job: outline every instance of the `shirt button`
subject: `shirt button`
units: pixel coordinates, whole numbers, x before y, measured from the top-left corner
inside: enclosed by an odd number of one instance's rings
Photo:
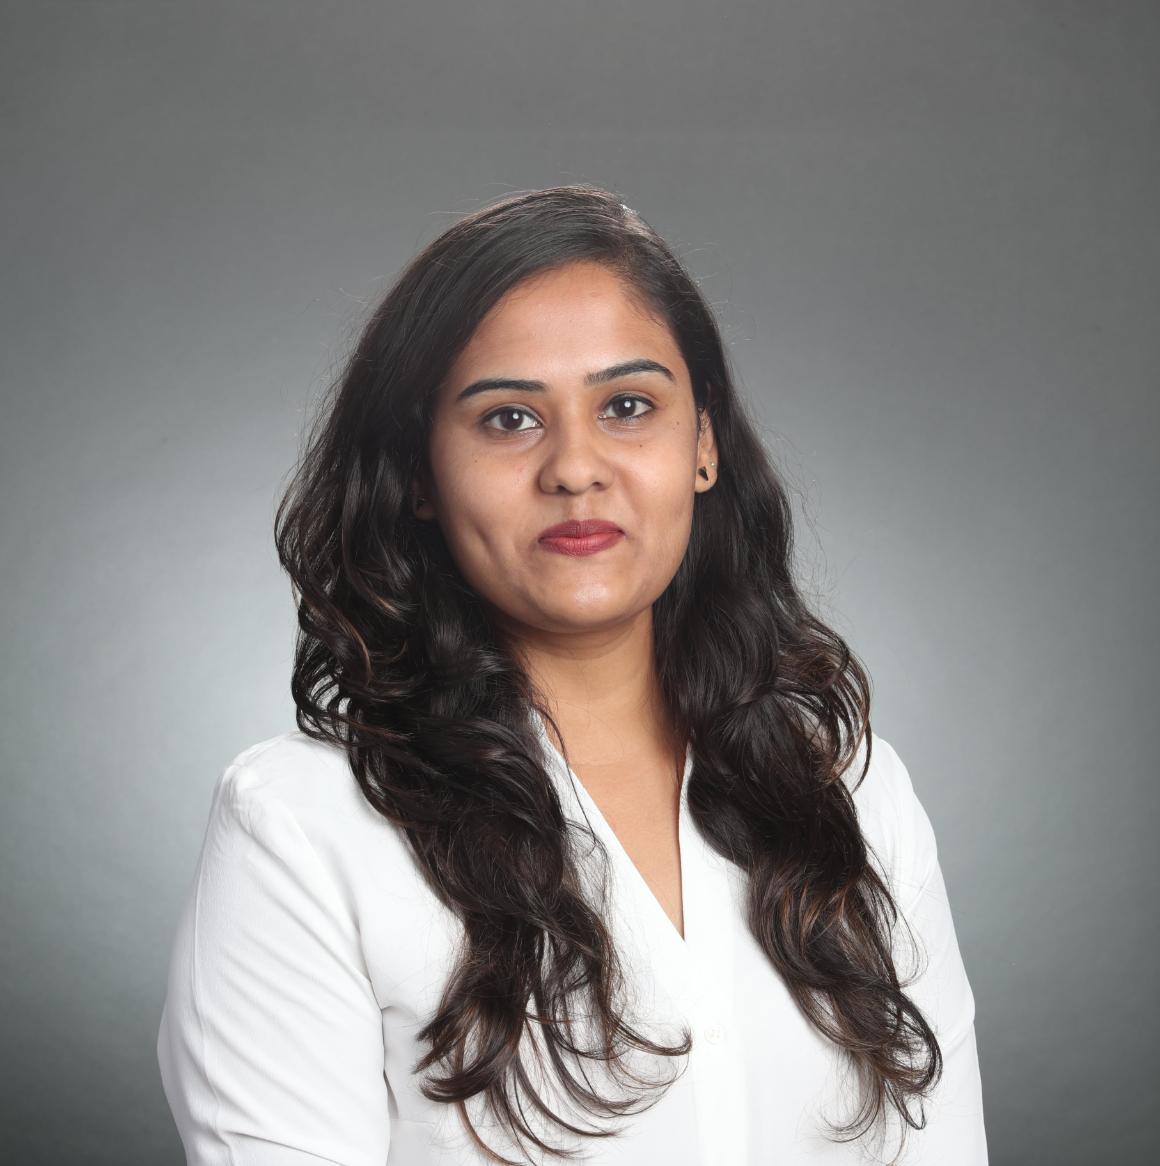
[[[724,1040],[725,1032],[721,1025],[715,1024],[709,1024],[704,1030],[704,1035],[707,1041],[712,1044],[719,1044]]]

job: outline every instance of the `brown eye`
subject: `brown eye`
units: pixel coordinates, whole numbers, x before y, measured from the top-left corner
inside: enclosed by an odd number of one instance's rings
[[[518,418],[523,417],[530,417],[531,415],[528,411],[519,407],[504,407],[485,416],[482,420],[482,425],[508,433],[514,433],[527,431],[518,425]],[[512,426],[507,424],[494,425],[490,424],[496,417],[507,423],[515,419],[516,425]]]
[[[520,418],[535,418],[526,408],[515,406],[505,406],[485,415],[480,422],[484,427],[508,434],[527,433],[537,426],[520,426]],[[636,394],[618,394],[608,405],[613,411],[610,419],[626,424],[633,424],[641,420],[645,414],[652,411],[654,407],[648,399]],[[636,404],[642,404],[648,407],[642,412],[625,412],[623,408],[627,402],[628,409],[635,409]]]
[[[643,414],[616,412],[616,407],[626,402],[631,405],[637,401],[648,406],[647,412],[653,409],[652,404],[644,397],[632,394],[622,394],[612,399],[610,403],[615,413],[614,419],[622,421],[635,421],[641,418]]]

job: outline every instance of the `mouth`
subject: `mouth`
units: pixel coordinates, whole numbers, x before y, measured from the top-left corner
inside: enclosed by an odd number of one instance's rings
[[[611,547],[625,537],[625,532],[616,524],[606,520],[591,519],[587,520],[571,520],[548,528],[539,535],[539,544],[546,550],[574,557],[589,555]]]

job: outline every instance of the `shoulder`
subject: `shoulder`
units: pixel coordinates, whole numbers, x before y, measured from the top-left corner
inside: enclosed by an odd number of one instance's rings
[[[279,823],[297,835],[304,835],[319,858],[330,868],[358,867],[361,854],[375,852],[380,863],[403,855],[403,839],[397,828],[370,805],[358,784],[345,749],[333,743],[317,740],[296,729],[257,742],[240,751],[224,767],[214,788],[211,816],[215,821],[228,820],[253,831]]]
[[[355,782],[345,751],[331,743],[316,740],[299,730],[292,730],[257,742],[240,751],[226,764],[217,783],[220,791],[236,805],[278,801],[293,803],[317,801],[332,802]]]
[[[937,863],[937,847],[932,825],[915,789],[909,770],[894,747],[877,733],[870,733],[869,744],[863,742],[857,754],[842,776],[852,795],[863,836],[879,868],[903,907],[915,900],[932,876]],[[868,747],[870,762],[865,777],[861,776]]]

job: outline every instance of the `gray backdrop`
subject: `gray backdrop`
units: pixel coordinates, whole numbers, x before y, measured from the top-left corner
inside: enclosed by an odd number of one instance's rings
[[[182,1155],[161,1091],[154,1050],[171,938],[221,768],[240,748],[293,726],[288,681],[294,623],[289,588],[274,559],[270,524],[308,406],[338,365],[367,309],[419,247],[463,213],[507,192],[580,179],[613,186],[682,252],[718,310],[739,376],[796,495],[803,578],[874,675],[876,729],[900,750],[933,821],[978,1013],[977,1026],[992,1163],[1144,1163],[1157,1161],[1156,856],[1157,807],[1149,678],[1157,647],[1158,98],[1160,8],[1156,4],[983,2],[645,2],[317,5],[310,3],[41,3],[6,5],[2,55],[4,184],[2,507],[3,913],[3,1147],[20,1163],[180,1163]]]

